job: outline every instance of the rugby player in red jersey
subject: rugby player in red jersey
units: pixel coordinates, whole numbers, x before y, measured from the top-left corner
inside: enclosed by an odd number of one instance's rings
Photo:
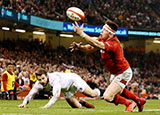
[[[76,50],[80,50],[84,52],[91,53],[97,50],[100,50],[101,54],[101,58],[103,61],[107,69],[111,74],[110,79],[111,83],[110,84],[106,89],[103,95],[103,97],[106,101],[114,103],[117,105],[119,104],[123,104],[127,107],[126,108],[125,112],[132,112],[136,105],[137,104],[140,113],[141,112],[143,111],[143,107],[146,101],[144,98],[140,98],[130,92],[125,88],[129,81],[131,80],[132,76],[132,71],[128,62],[125,58],[124,56],[123,49],[120,44],[120,42],[116,36],[115,33],[116,32],[118,28],[117,24],[109,20],[107,20],[101,31],[101,33],[99,37],[90,37],[90,36],[83,32],[83,29],[84,23],[80,28],[77,22],[74,23],[76,24],[72,24],[75,32],[83,38],[89,43],[85,45],[83,45],[80,43],[73,42],[70,47],[71,49],[71,51]],[[131,99],[136,102],[136,104],[133,102],[126,99]]]

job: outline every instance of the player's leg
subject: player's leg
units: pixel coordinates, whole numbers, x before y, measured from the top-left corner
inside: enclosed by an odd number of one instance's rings
[[[116,75],[112,75],[111,78],[112,82],[111,83],[107,88],[103,96],[106,101],[115,103],[116,105],[121,104],[127,105],[126,106],[126,112],[130,112],[133,111],[133,110],[136,106],[136,104],[135,104],[130,101],[119,95],[117,94],[120,94],[123,90],[124,88],[128,83],[131,79],[132,77],[132,72],[130,68],[121,74],[114,76]]]
[[[113,101],[114,98],[116,94],[120,94],[131,79],[132,77],[132,73],[131,69],[128,73],[128,71],[121,73],[123,74],[115,75],[111,75],[110,78],[111,83],[110,84],[107,88],[106,91],[105,91],[103,96],[106,101]]]
[[[13,91],[11,90],[9,90],[8,93],[4,92],[2,92],[2,99],[5,100],[14,100],[14,98]]]
[[[136,102],[140,113],[141,111],[142,113],[144,105],[146,102],[147,101],[143,98],[140,98],[134,94],[129,91],[128,89],[124,88],[122,94],[120,95],[128,99],[131,99]],[[126,75],[125,73],[123,77],[125,81],[126,80],[128,79],[126,78],[130,78],[126,76],[132,76],[132,70],[130,68],[126,70]]]
[[[78,89],[76,90],[82,93],[87,96],[91,97],[95,97],[102,96],[104,92],[102,89],[94,88],[96,89],[91,89],[90,87],[80,76],[76,75],[75,76],[76,80],[75,78],[74,83],[73,85]]]
[[[120,94],[120,93],[122,90],[121,86],[115,82],[112,82],[107,88],[104,93],[103,96],[105,100],[110,102],[113,101],[114,98],[116,94]]]
[[[14,100],[14,91],[12,90],[9,91],[9,96],[10,100]]]
[[[87,85],[86,85],[85,89],[82,93],[87,96],[92,97],[99,97],[101,93],[99,89],[98,88],[92,89]]]
[[[132,99],[133,101],[137,103],[138,108],[139,112],[142,112],[143,110],[144,105],[146,102],[145,98],[140,98],[136,95],[130,92],[128,89],[124,88],[122,94],[120,95],[128,99]]]
[[[87,102],[83,100],[78,101],[76,97],[74,96],[69,97],[71,98],[66,98],[66,100],[71,107],[74,108],[79,108],[83,107],[90,108],[96,108],[91,104],[90,104]]]
[[[84,100],[80,100],[79,102],[83,107],[90,108],[95,108],[94,105],[91,104]]]
[[[4,92],[2,92],[2,98],[3,100],[7,100],[7,94]]]
[[[80,85],[83,87],[78,86],[78,84],[74,84],[74,85],[70,87],[68,91],[62,92],[66,100],[72,108],[79,108],[84,107],[89,108],[93,108],[95,107],[91,104],[90,104],[83,100],[78,101],[75,95],[77,91],[82,91],[83,93],[85,84],[82,83],[84,82],[79,82],[83,84]]]
[[[79,102],[75,96],[71,96],[70,98],[66,98],[66,100],[71,107],[74,108],[81,108],[82,106]]]
[[[103,96],[106,101],[109,102],[116,104],[114,105],[122,104],[126,106],[126,108],[125,112],[132,112],[133,110],[136,106],[136,104],[119,95],[119,94],[122,90],[121,86],[118,86],[120,85],[114,82],[112,82],[107,88]]]

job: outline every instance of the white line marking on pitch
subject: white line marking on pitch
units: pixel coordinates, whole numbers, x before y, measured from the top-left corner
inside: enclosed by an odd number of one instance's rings
[[[160,111],[160,109],[145,109],[142,111]]]

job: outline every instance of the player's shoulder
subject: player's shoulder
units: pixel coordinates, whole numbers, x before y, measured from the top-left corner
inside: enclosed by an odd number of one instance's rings
[[[47,73],[50,81],[53,81],[57,79],[61,79],[59,78],[63,75],[62,74],[61,72],[54,72],[50,73]]]
[[[58,77],[62,76],[66,76],[77,75],[75,73],[69,72],[68,73],[62,72],[55,72],[51,73],[48,73],[49,76],[58,76],[56,77],[60,76]]]
[[[56,74],[58,72],[51,72],[46,74],[49,76],[51,76]]]
[[[70,72],[72,73],[66,73],[66,76],[69,76],[73,78],[80,77],[78,74],[74,73]]]
[[[61,74],[63,72],[50,72],[52,73],[47,73],[49,77],[50,76],[56,76]]]
[[[7,77],[7,75],[8,77],[7,72],[3,72],[2,75],[2,77]]]
[[[116,46],[116,45],[120,45],[120,42],[117,37],[114,37],[110,39],[106,42],[108,42],[113,45]]]
[[[115,42],[119,41],[117,37],[116,36],[112,38],[107,41]]]

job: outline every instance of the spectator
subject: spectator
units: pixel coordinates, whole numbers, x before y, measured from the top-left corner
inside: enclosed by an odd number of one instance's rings
[[[89,1],[79,0],[56,0],[58,1],[52,0],[45,1],[39,0],[41,1],[33,0],[4,0],[0,2],[1,6],[9,9],[13,9],[19,12],[24,13],[29,15],[33,15],[53,20],[70,21],[66,16],[66,12],[67,8],[73,6],[81,8],[85,13],[86,17],[84,21],[89,24],[94,25],[102,25],[105,19],[106,20],[108,16],[112,21],[116,22],[120,27],[132,29],[145,29],[143,28],[150,29],[154,29],[156,30],[160,28],[160,23],[158,15],[160,16],[159,9],[159,0],[155,0],[148,2],[148,0],[136,1],[138,0],[132,0],[132,2],[128,0],[123,0],[125,1],[119,0],[94,0],[87,2]]]
[[[2,84],[1,89],[3,96],[2,98],[6,100],[7,99],[9,99],[14,100],[14,96],[15,92],[14,93],[15,84],[18,88],[19,86],[22,90],[24,88],[18,84],[15,80],[14,66],[12,64],[8,64],[6,70],[2,75],[1,86]]]
[[[31,73],[29,79],[30,77],[30,83],[29,87],[32,88],[37,80],[36,75],[32,73],[32,75]]]
[[[65,67],[61,64],[67,62],[67,64],[74,66],[71,70],[81,76],[85,81],[90,81],[92,78],[92,82],[97,83],[95,84],[104,89],[108,86],[109,82],[103,83],[105,81],[109,81],[108,79],[110,75],[108,71],[104,68],[103,63],[103,62],[99,60],[100,55],[99,51],[92,54],[86,54],[82,52],[79,51],[71,53],[66,49],[64,47],[60,47],[56,49],[52,50],[47,49],[45,45],[41,46],[37,40],[32,40],[30,41],[22,39],[21,40],[15,41],[7,41],[9,40],[0,41],[0,71],[1,73],[5,71],[6,69],[6,63],[11,62],[15,63],[17,67],[15,73],[19,78],[22,74],[22,73],[27,71],[28,75],[26,76],[29,78],[30,74],[32,74],[31,70],[32,68],[34,72],[40,67],[46,68],[49,72],[57,71],[61,72],[64,68]],[[126,49],[124,50],[126,55],[125,56],[128,61],[133,69],[139,71],[135,71],[135,79],[131,80],[130,85],[129,83],[127,89],[131,89],[131,85],[136,79],[139,85],[139,95],[141,95],[141,90],[143,89],[147,91],[147,96],[149,92],[148,87],[151,82],[153,86],[154,86],[158,88],[160,87],[160,61],[159,56],[160,58],[160,53],[158,52],[150,52],[145,54],[144,52],[134,52],[133,47],[131,51],[129,51]],[[153,88],[153,92],[150,93],[155,93],[154,90],[158,90],[155,88]],[[147,63],[151,61],[152,59],[152,63]],[[16,44],[14,45],[9,45],[11,44]],[[105,84],[103,86],[100,84]],[[60,57],[64,57],[65,58],[60,58]],[[98,72],[96,71],[98,68]],[[95,76],[91,75],[95,74]],[[24,46],[26,47],[21,47]],[[150,79],[153,78],[155,79]]]

